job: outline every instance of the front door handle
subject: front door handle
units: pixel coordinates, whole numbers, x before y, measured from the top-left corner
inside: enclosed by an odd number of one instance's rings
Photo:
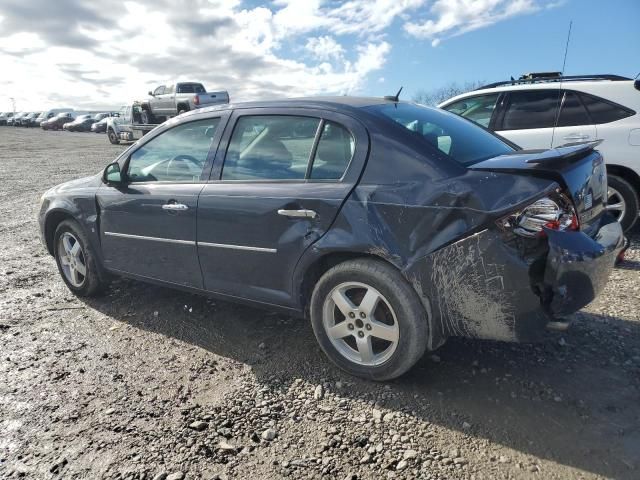
[[[174,203],[170,203],[162,205],[162,209],[164,210],[173,211],[183,211],[188,210],[188,206],[184,204]]]
[[[277,214],[284,216],[292,218],[315,218],[318,213],[312,210],[304,209],[293,210],[283,209],[279,209]]]

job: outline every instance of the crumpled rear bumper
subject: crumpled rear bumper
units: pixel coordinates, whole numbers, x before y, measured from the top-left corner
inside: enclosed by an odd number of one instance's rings
[[[503,233],[496,229],[488,229],[455,242],[415,262],[404,272],[422,299],[432,318],[429,346],[435,348],[450,336],[459,336],[509,341],[531,341],[539,337],[548,323],[555,317],[573,313],[591,302],[604,288],[617,256],[624,244],[624,236],[619,223],[606,218],[593,238],[582,232],[569,232],[547,231],[547,248],[532,254],[525,254],[505,239]]]

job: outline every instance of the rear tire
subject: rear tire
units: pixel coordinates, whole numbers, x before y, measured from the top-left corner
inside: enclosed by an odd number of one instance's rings
[[[637,193],[633,186],[625,179],[616,175],[608,174],[608,209],[620,223],[625,232],[631,229],[637,221],[640,207],[640,201]]]
[[[112,144],[119,144],[120,142],[118,137],[116,133],[113,129],[109,128],[107,132],[109,141]]]
[[[332,362],[345,371],[355,376],[378,381],[394,379],[408,371],[424,354],[428,338],[428,319],[425,309],[413,288],[393,266],[378,260],[362,258],[344,262],[328,270],[317,283],[312,294],[310,313],[313,329],[319,345]]]
[[[57,226],[54,236],[54,254],[60,275],[67,286],[73,293],[81,297],[94,296],[106,287],[107,283],[101,271],[95,254],[84,232],[77,222],[70,220],[65,220]]]

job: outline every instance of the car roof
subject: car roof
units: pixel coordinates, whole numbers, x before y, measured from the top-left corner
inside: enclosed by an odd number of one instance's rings
[[[336,96],[335,96],[321,96],[315,97],[288,98],[269,100],[231,103],[206,107],[191,111],[190,113],[202,113],[225,110],[252,108],[279,108],[286,107],[293,108],[297,107],[304,108],[323,108],[344,110],[345,109],[357,109],[373,105],[399,103],[392,100],[379,97]]]
[[[634,80],[615,81],[607,80],[586,80],[584,81],[548,82],[528,83],[522,83],[511,85],[505,85],[479,89],[466,92],[446,100],[437,106],[440,107],[447,105],[455,101],[476,96],[509,91],[530,90],[553,90],[562,88],[564,90],[576,90],[588,93],[600,94],[608,91],[625,89],[630,87],[633,88]]]

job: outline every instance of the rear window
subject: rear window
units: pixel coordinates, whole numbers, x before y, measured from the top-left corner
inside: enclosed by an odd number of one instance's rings
[[[204,87],[200,84],[181,84],[179,85],[178,86],[178,93],[197,93],[195,94],[205,93],[205,91]]]
[[[407,103],[384,104],[365,107],[368,111],[388,119],[400,125],[427,145],[463,165],[467,166],[499,155],[511,153],[515,150],[497,137],[470,121],[444,111]]]
[[[634,115],[635,111],[604,99],[583,93],[579,94],[591,117],[591,118],[595,124],[600,124],[609,123],[615,121]]]

